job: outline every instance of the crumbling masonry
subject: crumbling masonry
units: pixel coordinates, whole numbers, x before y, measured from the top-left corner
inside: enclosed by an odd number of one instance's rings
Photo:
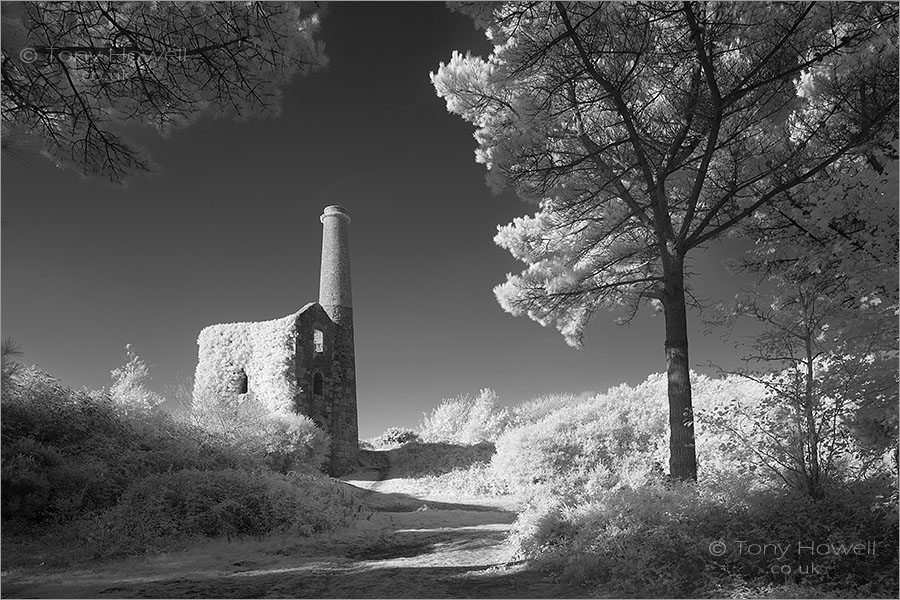
[[[331,436],[331,454],[328,472],[335,476],[350,472],[358,462],[358,423],[349,247],[349,215],[341,206],[328,206],[320,218],[323,228],[319,300],[286,317],[266,322],[213,325],[203,329],[198,337],[199,357],[195,378],[194,398],[211,397],[227,400],[251,393],[272,412],[296,412],[307,415]]]

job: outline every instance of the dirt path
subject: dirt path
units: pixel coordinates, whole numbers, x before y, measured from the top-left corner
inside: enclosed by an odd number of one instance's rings
[[[60,570],[33,569],[4,573],[0,585],[3,598],[21,597],[86,598],[118,597],[169,598],[226,597],[257,598],[295,597],[300,598],[518,598],[583,597],[584,592],[512,561],[511,551],[503,542],[516,513],[481,503],[461,504],[380,491],[393,488],[384,465],[347,481],[370,492],[363,499],[371,512],[351,527],[313,538],[271,537],[258,541],[216,542],[179,552],[148,558],[135,558],[92,565],[88,568]]]

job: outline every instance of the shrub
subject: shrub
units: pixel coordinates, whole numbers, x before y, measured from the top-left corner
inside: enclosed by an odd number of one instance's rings
[[[626,480],[666,471],[668,456],[668,427],[667,382],[665,374],[654,374],[635,387],[624,384],[610,388],[606,393],[586,399],[568,395],[547,396],[516,407],[512,410],[513,423],[497,441],[497,453],[493,460],[495,472],[505,485],[531,493],[548,494],[575,500],[588,498],[596,491],[613,487]],[[731,478],[735,473],[752,477],[756,468],[754,452],[718,428],[713,431],[702,417],[710,413],[705,409],[730,401],[749,403],[763,393],[761,385],[738,378],[714,379],[692,372],[693,399],[696,409],[697,449],[702,479]]]
[[[119,419],[110,400],[100,394],[69,390],[53,377],[35,368],[27,368],[13,377],[2,398],[3,406],[2,432],[4,441],[27,437],[55,446],[75,446],[92,434],[114,437],[121,437],[125,429],[123,422]]]
[[[448,497],[459,497],[484,496],[492,499],[497,497],[510,495],[511,491],[496,475],[489,461],[478,460],[465,467],[457,467],[445,473],[424,475],[419,478],[419,484],[425,494],[438,494]]]
[[[568,500],[583,499],[597,490],[615,486],[626,469],[662,470],[666,451],[665,436],[667,420],[664,406],[658,398],[643,393],[649,386],[643,384],[634,389],[621,386],[581,404],[555,410],[540,420],[508,430],[497,442],[497,452],[492,461],[495,472],[512,489],[536,492],[536,488]]]
[[[106,470],[103,464],[95,460],[85,460],[69,456],[30,438],[20,438],[4,446],[2,464],[2,508],[5,519],[16,520],[14,527],[22,527],[51,518],[65,519],[70,518],[85,510],[95,509],[109,503],[103,493]]]
[[[751,446],[735,425],[748,412],[766,406],[763,385],[736,377],[713,379],[691,373],[701,484],[676,484],[665,481],[667,416],[665,375],[652,375],[638,386],[621,385],[582,403],[569,398],[549,397],[513,409],[514,424],[500,437],[492,464],[494,474],[512,490],[525,490],[530,503],[515,525],[512,540],[520,555],[582,582],[595,582],[599,593],[624,596],[731,597],[876,596],[895,597],[897,586],[897,494],[894,480],[854,480],[850,485],[831,480],[817,499],[799,493],[776,478],[763,476],[764,457],[777,457],[777,441],[758,437]],[[869,542],[885,550],[872,557],[843,552],[803,553],[797,544],[842,548]],[[775,561],[771,553],[740,551],[747,543],[780,544],[792,550],[784,561]],[[728,552],[721,556],[710,553],[711,544],[723,542]],[[791,566],[788,578],[780,568]]]
[[[255,471],[228,469],[209,471],[189,469],[170,473],[152,475],[132,483],[111,515],[111,531],[105,543],[107,552],[130,553],[169,546],[174,541],[192,537],[263,535],[280,532],[309,535],[349,523],[359,511],[358,496],[350,487],[322,476],[295,473],[284,475]]]
[[[559,410],[570,408],[589,400],[592,396],[578,396],[571,394],[549,394],[523,402],[513,407],[510,412],[509,426],[518,427],[535,423]]]
[[[719,438],[718,452],[709,457],[719,460],[726,458],[738,470],[753,470],[759,479],[770,484],[783,485],[817,496],[820,488],[834,481],[862,479],[878,471],[891,470],[885,462],[876,460],[853,437],[849,419],[857,407],[857,403],[843,395],[828,396],[817,389],[807,396],[805,374],[792,367],[781,372],[747,379],[731,377],[727,381],[736,381],[737,385],[754,393],[723,395],[715,404],[704,406],[695,412],[699,421],[705,424],[704,435]],[[818,379],[827,380],[835,369],[832,359],[821,358],[814,361]]]
[[[776,598],[781,584],[797,585],[805,597],[812,591],[843,597],[847,590],[860,597],[893,597],[897,584],[896,527],[872,511],[872,490],[834,491],[820,501],[784,490],[769,490],[734,496],[711,493],[694,485],[674,485],[651,479],[635,487],[623,486],[597,494],[591,501],[573,507],[558,502],[536,507],[522,514],[514,527],[513,540],[520,555],[561,572],[570,579],[596,584],[604,593],[627,597],[740,597],[741,589],[773,590]],[[870,542],[885,550],[868,556],[828,551],[813,555],[797,545],[848,545]],[[748,550],[749,544],[761,544],[755,550]],[[763,544],[771,544],[765,552],[760,549]],[[784,566],[791,567],[786,578]]]
[[[68,520],[79,514],[112,507],[133,480],[149,474],[187,468],[211,469],[227,467],[252,467],[254,461],[189,425],[177,422],[161,411],[133,410],[124,413],[107,397],[101,394],[70,390],[48,375],[35,369],[24,369],[13,377],[2,398],[2,515],[5,525],[29,526],[53,520]]]
[[[507,409],[498,409],[496,393],[490,389],[483,389],[475,399],[465,396],[450,400],[445,400],[428,415],[427,414],[418,428],[423,441],[469,444],[476,444],[482,442],[493,442],[498,438],[508,423],[509,415]]]
[[[187,419],[209,435],[210,439],[216,439],[248,456],[265,461],[274,469],[283,473],[292,470],[314,471],[319,469],[327,459],[330,442],[330,437],[307,416],[294,413],[273,413],[251,392],[234,397],[216,398],[201,394],[187,412]]]
[[[265,451],[265,459],[270,468],[281,473],[297,470],[317,471],[323,466],[329,455],[330,440],[328,435],[307,416],[296,414],[275,414],[269,416],[265,424],[264,435],[266,440]]]
[[[297,415],[269,415],[254,424],[257,430],[239,429],[243,437],[224,435],[234,430],[207,431],[191,423],[177,421],[163,411],[136,403],[124,407],[102,394],[69,390],[50,376],[33,368],[13,374],[2,396],[2,515],[4,532],[57,548],[78,547],[104,555],[111,553],[131,553],[168,547],[171,542],[195,536],[266,534],[275,530],[306,534],[348,522],[359,508],[353,488],[322,477],[296,471],[317,469],[328,454],[328,438],[310,419]],[[270,467],[288,473],[280,474],[269,471]]]
[[[411,442],[420,442],[421,438],[414,430],[400,427],[391,427],[372,440],[372,444],[369,444],[374,448],[379,448],[394,447]]]
[[[110,372],[114,382],[110,388],[109,395],[115,405],[122,411],[129,412],[150,410],[159,406],[164,400],[163,396],[147,388],[150,378],[150,374],[146,363],[134,353],[129,343],[126,347],[126,363]]]
[[[495,450],[494,445],[487,442],[471,445],[463,445],[440,442],[411,442],[399,447],[388,451],[388,460],[391,466],[392,477],[403,478],[419,477],[427,475],[440,475],[459,469],[465,469],[476,463],[484,463],[489,461]]]

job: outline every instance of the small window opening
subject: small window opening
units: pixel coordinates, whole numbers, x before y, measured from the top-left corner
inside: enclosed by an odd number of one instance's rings
[[[240,370],[237,376],[237,389],[239,394],[244,394],[248,393],[248,378],[244,370]]]
[[[315,330],[313,336],[314,350],[316,353],[320,353],[324,352],[324,333],[320,330]]]
[[[313,391],[314,395],[323,395],[323,378],[322,374],[317,372],[314,376],[313,387]]]

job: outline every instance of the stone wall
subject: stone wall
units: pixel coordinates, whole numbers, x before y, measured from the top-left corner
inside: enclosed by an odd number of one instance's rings
[[[296,349],[295,376],[298,386],[295,402],[296,409],[321,425],[331,436],[331,458],[328,471],[333,475],[340,475],[355,469],[358,459],[358,429],[356,395],[355,362],[353,352],[353,340],[352,321],[349,328],[335,323],[321,306],[314,304],[314,308],[303,313],[298,320],[298,329]],[[323,331],[324,345],[322,352],[315,352],[314,335],[316,330]],[[315,377],[318,372],[322,377],[322,393],[316,393]],[[342,322],[348,316],[352,319],[351,308],[341,307]]]
[[[333,417],[331,434],[332,438],[332,459],[331,470],[333,474],[343,474],[355,468],[358,462],[358,428],[357,397],[352,307],[327,307],[334,322],[334,341],[335,351],[333,356],[332,377],[332,385],[329,398],[332,406]]]
[[[358,460],[358,433],[355,370],[353,351],[352,308],[346,307],[339,308],[341,320],[349,318],[350,327],[338,326],[318,303],[309,303],[296,313],[283,318],[264,322],[213,325],[202,330],[198,339],[199,359],[195,375],[194,402],[211,401],[227,403],[238,399],[241,373],[246,374],[248,390],[272,412],[294,412],[308,415],[331,436],[331,459],[327,469],[333,475],[341,475],[355,468]],[[316,350],[315,331],[322,331],[322,352]],[[317,390],[316,375],[321,377],[321,391]]]
[[[296,324],[299,314],[314,304],[310,303],[302,310],[283,318],[262,322],[248,322],[213,325],[203,329],[198,338],[198,363],[195,373],[193,396],[194,402],[213,401],[226,403],[236,398],[240,392],[237,386],[242,373],[246,375],[248,386],[263,405],[273,412],[288,412],[294,410],[294,401],[297,385],[294,368],[297,331]]]

